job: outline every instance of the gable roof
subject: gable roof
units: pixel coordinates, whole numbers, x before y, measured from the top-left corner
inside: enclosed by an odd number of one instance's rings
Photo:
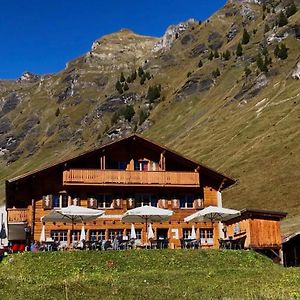
[[[183,156],[177,152],[159,144],[150,140],[149,139],[135,133],[128,136],[106,144],[100,146],[91,150],[86,151],[80,154],[45,166],[23,174],[13,178],[7,180],[8,184],[37,174],[50,168],[57,167],[84,157],[94,153],[99,152],[104,149],[125,141],[133,140],[137,140],[142,142],[148,144],[149,147],[156,148],[157,150],[164,151],[169,155],[181,160],[181,161],[195,169],[200,168],[201,172],[206,174],[221,181],[221,185],[220,190],[224,189],[236,183],[236,180],[223,174],[193,160]]]

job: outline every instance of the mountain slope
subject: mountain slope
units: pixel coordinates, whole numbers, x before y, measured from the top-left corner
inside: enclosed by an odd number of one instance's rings
[[[281,11],[289,11],[290,1],[261,1],[264,5],[246,1],[231,1],[205,22],[189,21],[169,28],[162,39],[140,36],[127,29],[104,37],[94,43],[90,52],[69,63],[66,69],[56,74],[39,77],[26,75],[19,81],[0,81],[0,109],[0,144],[2,156],[0,168],[0,176],[3,180],[45,164],[80,152],[122,135],[137,131],[174,149],[238,179],[238,183],[223,194],[225,206],[240,208],[244,206],[289,211],[289,216],[284,225],[285,232],[299,228],[300,199],[297,194],[300,184],[300,121],[300,82],[294,78],[300,78],[299,52],[300,48],[300,11],[288,17],[288,24],[282,26],[276,25]],[[288,49],[287,59],[281,59],[274,55],[275,48],[283,43]],[[250,40],[242,45],[242,56],[237,56],[237,44],[243,40],[244,27]],[[256,60],[259,54],[268,71],[262,70]],[[159,95],[149,94],[149,87],[159,90]],[[134,108],[135,115],[128,115],[128,106]],[[120,93],[116,88],[116,83],[119,79],[121,88]]]

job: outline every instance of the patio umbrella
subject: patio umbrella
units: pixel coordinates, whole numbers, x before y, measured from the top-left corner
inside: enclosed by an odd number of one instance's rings
[[[6,238],[7,236],[4,222],[2,222],[0,234],[0,238],[1,240]]]
[[[153,239],[155,237],[152,227],[151,222],[148,227],[147,236],[148,234],[148,239]]]
[[[43,224],[41,233],[40,238],[40,242],[45,242],[46,241],[45,228],[45,224],[44,226]]]
[[[241,213],[237,210],[220,207],[214,206],[209,206],[185,218],[184,219],[185,222],[193,222],[210,220],[211,222],[216,221],[225,221],[231,218],[240,214]]]
[[[122,216],[121,221],[124,222],[128,222],[132,223],[139,222],[145,222],[146,224],[146,233],[148,230],[148,225],[147,227],[148,222],[159,222],[168,221],[171,216],[173,215],[173,211],[169,210],[146,205],[146,206],[139,207],[129,210]],[[147,240],[149,238],[147,233]]]
[[[80,247],[83,248],[83,240],[84,242],[86,238],[84,225],[83,225],[81,230],[80,237],[79,242],[80,240]]]
[[[91,209],[79,206],[72,205],[67,207],[55,209],[51,211],[48,215],[47,215],[41,218],[42,222],[50,222],[71,223],[72,225],[72,230],[73,232],[73,227],[75,223],[80,222],[82,222],[80,223],[92,221],[96,219],[103,214],[105,212],[101,210]]]
[[[192,227],[191,235],[191,239],[195,239],[193,240],[197,239],[195,228],[194,224]]]
[[[135,229],[134,224],[131,224],[131,228],[130,237],[132,239],[136,239],[137,238]]]

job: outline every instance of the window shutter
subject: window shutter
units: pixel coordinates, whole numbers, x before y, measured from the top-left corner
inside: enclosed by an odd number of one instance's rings
[[[178,199],[174,199],[172,200],[173,208],[178,209],[179,207],[179,200]]]
[[[89,198],[88,201],[88,208],[96,209],[97,207],[97,200],[94,198]]]
[[[47,210],[52,209],[52,195],[46,195],[48,196],[43,196],[43,200],[42,203],[43,209]]]

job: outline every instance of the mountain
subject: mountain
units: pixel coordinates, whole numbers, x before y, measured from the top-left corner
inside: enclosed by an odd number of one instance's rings
[[[235,208],[250,207],[287,211],[289,215],[284,224],[284,231],[300,230],[300,200],[298,193],[300,186],[300,51],[300,12],[296,9],[300,1],[277,1],[231,0],[221,9],[208,19],[201,22],[193,19],[169,27],[162,39],[138,35],[127,29],[105,36],[94,42],[89,52],[68,63],[60,73],[38,76],[26,71],[18,80],[0,81],[0,178],[2,182],[2,199],[4,199],[4,180],[46,164],[71,156],[111,140],[135,131],[237,179],[238,183],[224,193],[224,205]]]

